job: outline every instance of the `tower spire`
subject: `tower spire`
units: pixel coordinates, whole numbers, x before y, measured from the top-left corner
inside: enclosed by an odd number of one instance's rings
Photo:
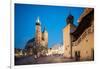
[[[40,25],[40,19],[38,15],[36,22],[36,25]]]
[[[43,34],[46,30],[46,27],[44,25]]]
[[[40,23],[39,17],[38,15],[36,22]]]

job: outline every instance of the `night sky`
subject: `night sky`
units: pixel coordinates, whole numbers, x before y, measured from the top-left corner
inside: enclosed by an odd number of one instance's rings
[[[74,16],[74,23],[77,27],[78,25],[77,21],[84,9],[84,8],[77,7],[73,7],[59,6],[52,6],[42,5],[26,4],[15,4],[15,7],[14,12],[15,10],[14,14],[15,12],[14,16],[15,24],[14,22],[15,26],[14,25],[15,29],[14,27],[15,41],[15,48],[24,48],[28,40],[33,39],[31,38],[35,37],[35,28],[36,20],[39,15],[40,19],[42,32],[44,28],[44,26],[45,26],[48,32],[48,46],[49,48],[53,46],[55,44],[63,44],[63,30],[66,25],[67,25],[66,20],[66,19],[70,13],[71,14]]]

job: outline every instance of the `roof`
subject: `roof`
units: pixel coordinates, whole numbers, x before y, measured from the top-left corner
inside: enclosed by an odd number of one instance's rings
[[[28,40],[26,46],[25,44],[25,49],[30,48],[28,47],[32,48],[33,46],[34,41],[35,43],[35,38],[31,38],[33,39]]]
[[[86,8],[82,14],[81,15],[79,19],[78,18],[78,23],[80,23],[83,18],[93,10],[93,8]]]
[[[87,11],[86,13],[87,9],[85,9],[82,15],[81,15],[79,19],[81,19],[81,20],[78,26],[74,32],[72,33],[71,33],[75,38],[75,40],[74,41],[78,39],[78,37],[80,37],[83,32],[90,26],[91,26],[91,22],[94,18],[94,10],[92,9],[93,10],[89,9],[91,10],[88,9],[88,13]]]

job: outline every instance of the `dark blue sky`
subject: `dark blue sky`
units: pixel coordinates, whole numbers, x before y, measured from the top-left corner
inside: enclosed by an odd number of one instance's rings
[[[55,44],[59,43],[63,43],[63,31],[62,33],[63,28],[67,25],[66,23],[66,19],[69,14],[69,11],[74,17],[74,23],[77,27],[78,24],[77,21],[84,9],[85,8],[74,7],[54,6],[39,5],[25,4],[15,4],[15,28],[14,32],[15,36],[15,47],[18,48],[24,48],[26,44],[27,41],[35,36],[35,25],[37,17],[39,16],[40,17],[42,32],[44,28],[44,26],[45,26],[48,32],[48,46],[49,48],[53,46]]]

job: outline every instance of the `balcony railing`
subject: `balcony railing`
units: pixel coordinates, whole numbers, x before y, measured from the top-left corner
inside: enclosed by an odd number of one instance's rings
[[[87,37],[88,35],[89,34],[94,32],[94,25],[92,25],[87,29],[82,33],[82,34],[76,41],[72,42],[72,46],[77,46],[81,41],[81,40],[85,38],[88,39]]]

